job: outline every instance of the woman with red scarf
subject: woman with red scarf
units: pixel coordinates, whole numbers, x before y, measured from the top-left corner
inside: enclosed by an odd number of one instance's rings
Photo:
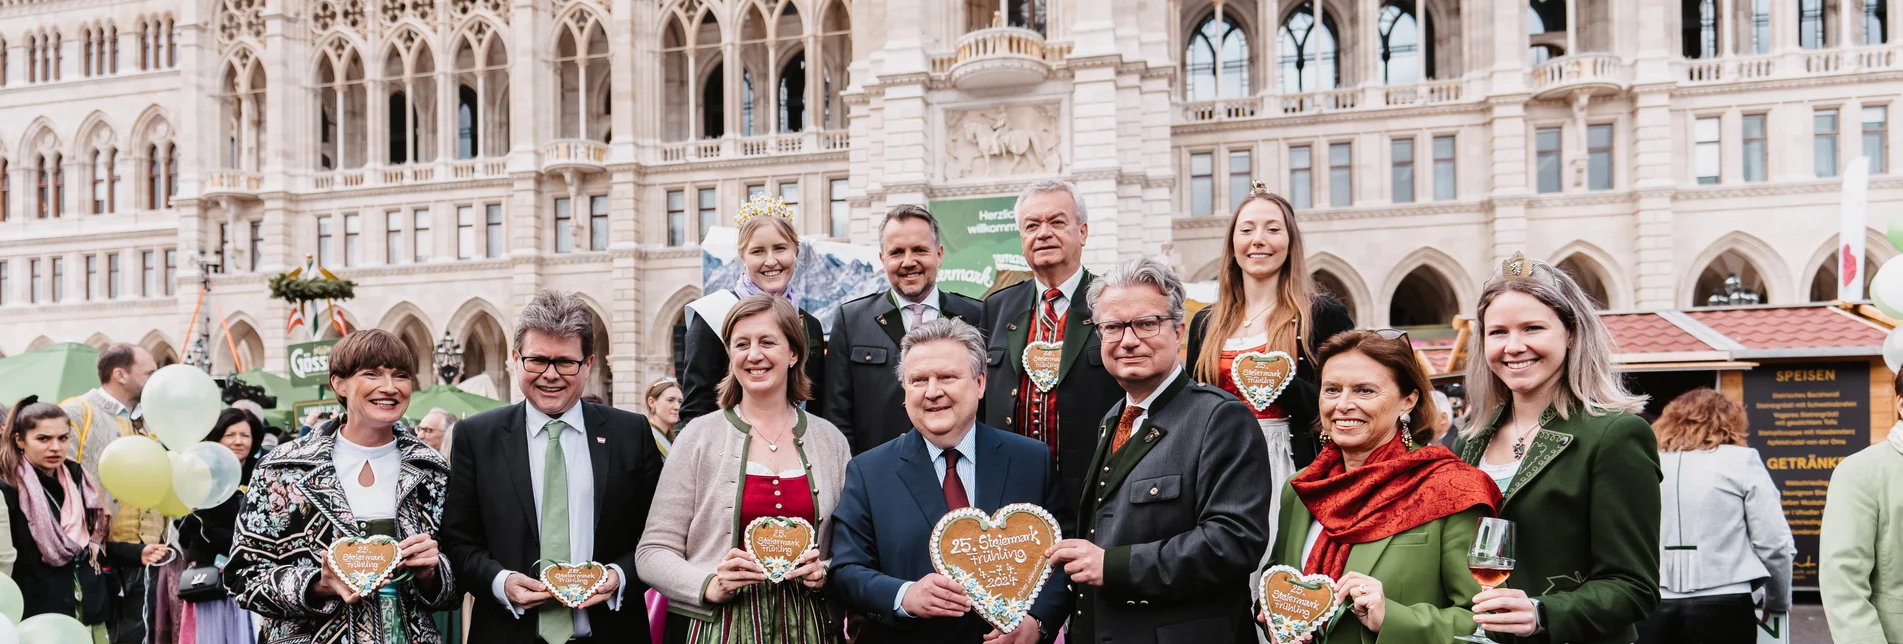
[[[1472,544],[1479,518],[1492,515],[1501,497],[1493,481],[1440,445],[1428,445],[1440,417],[1433,405],[1429,383],[1404,333],[1349,331],[1333,337],[1317,350],[1322,449],[1315,461],[1288,482],[1283,494],[1302,501],[1281,506],[1276,540],[1266,556],[1264,566],[1285,565],[1301,569],[1304,574],[1326,574],[1337,581],[1336,602],[1349,606],[1353,619],[1340,619],[1325,639],[1332,644],[1372,641],[1372,633],[1388,641],[1445,642],[1474,631],[1470,600],[1480,589],[1467,568],[1466,552]]]

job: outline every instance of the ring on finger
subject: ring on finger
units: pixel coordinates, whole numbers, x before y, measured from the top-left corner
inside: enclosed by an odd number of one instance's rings
[[[1367,595],[1369,591],[1367,585],[1358,585],[1353,588],[1351,592],[1357,596],[1363,596]]]

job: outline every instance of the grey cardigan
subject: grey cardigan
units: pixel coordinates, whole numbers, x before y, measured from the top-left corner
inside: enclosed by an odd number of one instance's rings
[[[728,551],[737,546],[739,500],[750,437],[728,409],[696,418],[679,432],[665,463],[636,556],[637,573],[641,580],[668,597],[671,611],[706,620],[712,620],[716,609],[704,604],[704,589]],[[850,449],[844,436],[828,421],[801,411],[794,444],[806,467],[815,495],[817,543],[821,559],[830,563],[830,530],[828,522],[843,489]]]
[[[1795,549],[1793,537],[1780,504],[1780,495],[1757,451],[1751,448],[1726,445],[1707,450],[1660,453],[1663,474],[1661,531],[1661,587],[1674,592],[1688,593],[1741,582],[1764,582],[1766,607],[1775,612],[1789,611],[1791,601],[1791,579]]]

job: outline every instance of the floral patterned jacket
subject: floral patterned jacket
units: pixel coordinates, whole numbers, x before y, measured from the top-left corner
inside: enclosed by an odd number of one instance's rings
[[[266,617],[264,644],[385,644],[377,604],[373,596],[352,604],[312,593],[329,545],[342,536],[364,536],[338,483],[333,457],[337,426],[335,422],[277,448],[258,463],[244,500],[224,578],[227,588],[241,606]],[[395,431],[402,462],[399,479],[397,521],[399,537],[439,530],[450,465],[400,424]],[[428,591],[418,582],[398,582],[398,609],[407,644],[442,644],[429,613],[459,607],[461,600],[447,557],[439,559],[436,581]]]

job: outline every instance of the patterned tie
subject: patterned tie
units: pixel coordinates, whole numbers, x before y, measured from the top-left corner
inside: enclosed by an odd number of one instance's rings
[[[924,321],[923,316],[927,307],[924,304],[916,303],[906,305],[905,310],[910,313],[910,324],[908,327],[908,331],[915,328]]]
[[[540,557],[547,562],[567,562],[571,559],[568,502],[568,486],[565,455],[560,438],[569,425],[559,420],[552,420],[543,427],[547,437],[545,461],[542,510],[540,514]],[[573,636],[573,617],[570,609],[558,602],[548,602],[541,607],[538,616],[538,633],[547,644],[566,644]]]
[[[1043,296],[1043,307],[1040,308],[1038,316],[1038,341],[1050,341],[1054,340],[1056,332],[1059,327],[1055,306],[1056,301],[1062,296],[1062,290],[1053,287],[1046,290]]]
[[[943,452],[946,465],[946,473],[943,479],[943,494],[949,510],[956,510],[970,506],[969,499],[956,468],[959,454],[955,449]]]
[[[1113,440],[1112,452],[1114,453],[1120,450],[1131,436],[1136,421],[1146,410],[1142,407],[1127,404],[1121,415]]]

